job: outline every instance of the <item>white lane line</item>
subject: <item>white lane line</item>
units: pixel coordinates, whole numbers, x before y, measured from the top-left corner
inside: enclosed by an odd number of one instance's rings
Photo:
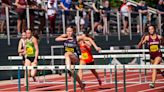
[[[127,81],[131,80],[135,80],[139,78],[139,77],[135,78],[131,78],[126,80]],[[130,74],[126,76],[126,77],[138,75],[138,73],[136,74]],[[92,85],[94,86],[88,86],[84,88],[96,87],[99,85]],[[68,91],[73,91],[75,89],[71,89]],[[123,77],[121,74],[119,77]],[[80,90],[80,88],[77,88],[77,90]],[[122,79],[121,81],[123,81]],[[100,92],[102,92],[101,90]],[[151,77],[151,76],[150,75],[150,77]],[[119,81],[120,81],[120,80],[119,79]],[[106,85],[106,84],[105,83],[105,85]]]
[[[0,89],[1,90],[6,90],[18,88],[17,86],[15,87],[6,88]],[[40,84],[38,83],[34,84],[28,86],[32,87]],[[101,71],[99,75],[104,76],[102,74],[104,73],[102,72]],[[63,82],[61,81],[65,82],[63,80],[60,80],[56,82]],[[89,78],[93,76],[88,76],[84,78]],[[64,79],[66,77],[61,77],[61,79]],[[21,79],[21,81],[24,81],[24,79]],[[71,81],[71,79],[68,79],[68,81]],[[87,76],[89,73],[86,73]],[[48,79],[50,79],[49,77]],[[14,81],[16,81],[15,79]],[[52,80],[52,77],[51,78]],[[53,80],[54,80],[54,79],[53,78]],[[44,84],[44,83],[43,82],[43,84]],[[55,83],[54,82],[54,84],[55,84]],[[7,86],[7,85],[6,84],[6,86]],[[22,87],[22,86],[21,85],[21,87]]]
[[[137,74],[131,74],[126,77],[135,76],[139,74]],[[58,86],[54,86],[57,87],[64,87],[64,85],[60,85]],[[98,81],[94,78],[93,80],[89,80],[92,81]],[[47,89],[50,88],[55,88],[53,87],[47,87]],[[35,90],[42,90],[40,89],[32,89]],[[101,77],[102,76],[103,78],[103,75],[98,75]],[[121,75],[117,77],[122,77],[122,75]],[[90,78],[94,77],[92,76],[88,77]],[[89,85],[88,89],[90,87]],[[85,79],[87,78],[86,76]],[[44,89],[46,88],[41,88]],[[84,76],[85,76],[85,75],[84,74]],[[103,80],[102,79],[102,81],[103,81]],[[78,88],[77,87],[77,89],[78,89]],[[79,87],[79,89],[80,89],[80,88]]]
[[[17,89],[19,87],[15,86],[17,87],[13,87],[1,89],[2,90],[11,90],[9,89],[13,90],[11,89]],[[93,76],[85,76],[84,74],[84,79],[89,78],[95,77]],[[104,76],[104,73],[102,72],[99,73],[100,78]],[[33,85],[28,85],[31,87],[39,85],[40,84],[31,84]],[[129,75],[128,76],[138,75],[139,74],[133,73]],[[54,86],[57,87],[61,87],[65,85],[60,85],[58,86]],[[39,88],[37,89],[31,89],[34,90],[38,90],[43,88]],[[123,77],[120,73],[120,77],[119,75],[118,78]],[[61,80],[57,82],[62,82],[64,80]],[[68,79],[68,81],[71,81],[71,79]],[[96,81],[98,80],[93,79]],[[88,74],[89,73],[85,74],[88,75]],[[91,79],[90,81],[92,81]],[[48,86],[47,88],[49,88]],[[112,75],[113,75],[113,74],[112,73]],[[109,76],[109,75],[108,74],[108,76]],[[62,77],[61,76],[61,78],[62,78]],[[64,78],[64,77],[63,76],[63,78]],[[114,77],[113,78],[114,80]],[[51,89],[51,86],[50,87]]]
[[[164,88],[164,86],[160,86],[158,87],[152,88],[140,91],[137,92],[145,92],[155,90],[159,89]]]
[[[129,87],[137,86],[138,85],[146,84],[148,83],[143,83],[141,84],[134,84],[126,86],[126,88]],[[108,92],[116,89],[114,88],[105,90],[101,91],[98,92]],[[118,90],[123,88],[125,87],[118,87]],[[150,76],[152,75],[148,76],[146,77],[152,77]],[[162,79],[157,79],[160,80],[164,80]],[[158,75],[156,76],[160,76],[162,75]]]

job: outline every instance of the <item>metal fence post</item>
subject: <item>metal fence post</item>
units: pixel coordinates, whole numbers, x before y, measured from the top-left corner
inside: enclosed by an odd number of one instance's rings
[[[139,13],[139,22],[140,34],[142,35],[143,34],[143,30],[142,21],[142,15],[143,14]]]
[[[65,35],[66,31],[65,25],[66,27],[65,22],[65,13],[63,9],[62,11],[62,20],[63,24],[62,22],[63,26],[63,32]]]
[[[29,6],[26,7],[26,11],[27,23],[27,28],[30,29],[30,17],[29,10]]]
[[[46,23],[46,32],[47,44],[49,44],[49,36],[50,36],[49,32],[48,19],[48,15],[46,11],[45,15]]]
[[[118,38],[119,42],[121,39],[121,34],[120,29],[121,31],[120,26],[120,14],[121,13],[117,12],[117,26]]]
[[[6,18],[6,22],[7,34],[7,38],[8,42],[7,40],[9,46],[10,44],[11,46],[10,35],[9,22],[9,7],[7,6],[5,6]]]
[[[92,9],[91,14],[91,22],[92,34],[94,38],[94,11]]]
[[[131,12],[129,12],[128,15],[129,15],[128,20],[129,18],[129,35],[130,33],[129,37],[130,35],[130,40],[132,40],[132,33],[131,20],[132,20],[131,16]]]
[[[79,14],[79,10],[77,10],[76,13],[77,20],[75,20],[77,24],[77,33],[81,32],[80,31],[80,20],[81,22]]]
[[[161,24],[161,14],[158,14],[158,19],[159,29],[160,35],[162,35],[162,31]]]

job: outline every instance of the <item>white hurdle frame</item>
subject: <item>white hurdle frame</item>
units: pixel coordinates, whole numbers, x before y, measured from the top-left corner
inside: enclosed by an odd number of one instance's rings
[[[94,58],[97,59],[95,58],[100,59],[104,59],[105,57],[106,56],[112,58],[116,57],[119,58],[117,57],[122,58],[126,58],[124,57],[129,58],[133,58],[137,57],[135,58],[143,56],[142,54],[124,54],[120,55],[122,54],[117,55],[119,54],[113,55],[108,55],[110,54],[106,55],[93,55]],[[63,55],[60,55],[56,56],[39,56],[38,59],[43,59],[47,60],[48,58],[48,60],[55,59],[65,59]],[[20,56],[8,56],[8,60],[12,61],[15,60],[22,60],[22,57]],[[149,55],[146,55],[146,58],[149,58]],[[111,73],[110,76],[112,79]],[[104,77],[105,79],[107,78],[105,77]],[[110,80],[111,82],[113,81],[111,80]]]
[[[74,65],[74,66],[72,65],[71,69],[115,69],[115,83],[114,81],[115,87],[115,91],[118,92],[118,88],[117,84],[119,83],[123,83],[124,92],[126,92],[126,83],[127,85],[126,78],[126,69],[164,69],[164,66],[162,65],[93,65],[95,66],[91,65]],[[67,70],[68,68],[68,67],[64,65],[60,66],[62,65],[57,65],[53,66],[51,65],[48,65],[44,66],[0,66],[0,70],[24,70],[28,69],[29,70],[33,69],[42,70],[63,69]],[[123,70],[123,75],[124,77],[123,82],[119,81],[118,83],[117,76],[117,69],[123,69],[124,71]],[[68,92],[68,85],[67,72],[66,74],[66,78],[65,76],[66,84],[66,92]],[[76,80],[75,78],[74,87],[75,87],[74,90],[76,92]],[[20,86],[20,83],[17,84]],[[28,81],[27,84],[28,86]],[[160,83],[162,83],[161,81]]]
[[[148,52],[150,51],[147,49],[125,49],[123,50],[102,50],[98,53],[105,54],[103,55],[94,55],[92,56],[96,59],[103,59],[105,60],[107,58],[113,58],[111,59],[116,58],[140,58],[140,61],[145,59],[146,60],[150,59],[150,58],[149,54],[145,54],[145,53],[143,55],[143,52]],[[50,60],[59,59],[65,59],[63,55],[57,55],[53,56],[54,50],[52,49],[57,48],[63,48],[63,46],[61,45],[57,46],[51,46],[51,56],[40,56],[37,58],[42,59]],[[8,56],[8,60],[12,61],[13,60],[20,60],[23,58],[20,56]],[[112,84],[112,71],[110,68],[110,81]],[[104,71],[105,73],[104,72],[104,77],[105,83],[107,82],[106,73],[106,71]],[[141,77],[142,77],[141,75],[141,71],[139,76],[140,78],[140,83],[142,82]],[[161,49],[162,52],[164,52],[164,49]],[[139,54],[133,54],[135,53],[141,53]],[[54,65],[54,61],[50,61],[53,63]],[[146,80],[146,75],[145,77],[145,82]],[[131,54],[128,54],[129,53]],[[164,57],[164,54],[163,55]]]
[[[77,65],[73,66],[72,64],[71,68],[74,69],[72,68],[79,69],[115,69],[115,66],[117,66],[117,69],[124,69],[123,67],[125,67],[125,69],[154,69],[154,68],[159,69],[164,69],[164,65],[93,65],[95,66],[91,65]],[[42,70],[50,70],[55,69],[53,70],[60,69],[65,69],[68,67],[64,65],[54,65],[56,66],[48,65],[39,65],[39,66],[0,66],[0,70],[18,70],[18,67],[19,67],[20,70],[25,70],[26,68],[27,67],[28,67],[29,70],[33,69]],[[140,83],[138,82],[128,82],[131,83]],[[121,81],[117,82],[120,83],[124,83]],[[156,82],[159,83],[164,83],[164,82]],[[62,81],[61,83],[63,83]],[[112,83],[114,83],[113,81]],[[150,83],[149,81],[148,83]]]

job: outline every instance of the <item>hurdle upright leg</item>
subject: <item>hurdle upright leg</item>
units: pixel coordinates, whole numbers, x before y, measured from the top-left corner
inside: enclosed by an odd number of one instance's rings
[[[68,73],[67,66],[65,66],[65,83],[66,89],[65,87],[66,92],[68,92]]]
[[[18,65],[18,92],[22,91],[21,90],[21,81],[20,77],[21,77],[20,71],[20,67]]]
[[[116,64],[114,70],[115,68],[115,92],[118,92],[118,88],[117,77],[117,66]]]
[[[140,67],[139,72],[139,82],[141,85],[142,81],[142,71]],[[139,56],[139,65],[141,65],[141,60]]]
[[[25,74],[26,78],[26,91],[28,92],[29,91],[29,87],[28,78],[28,68],[27,65],[25,70],[26,72],[26,76]]]
[[[73,73],[75,73],[73,75],[74,79],[73,77],[74,81],[74,92],[76,92],[76,79],[77,75],[76,77],[76,71],[75,66],[77,65],[74,65]]]
[[[13,76],[12,73],[13,73],[11,69],[10,72],[10,80],[13,80]],[[12,57],[10,60],[11,66],[12,64]]]
[[[145,82],[144,80],[145,84],[147,81],[147,69],[144,69],[144,78]],[[144,59],[145,62],[145,66],[146,64],[146,57],[144,58],[145,60]],[[150,64],[151,64],[151,63],[150,62]]]
[[[112,79],[112,69],[110,69],[110,82],[112,83],[113,82]],[[110,55],[109,59],[109,63],[111,66],[112,59]]]
[[[124,80],[123,78],[124,82],[124,92],[126,92],[126,72],[125,65],[123,65],[123,76]]]
[[[46,82],[46,77],[45,70],[43,70],[43,78],[44,76],[43,81]],[[43,62],[45,62],[45,58],[43,58]]]
[[[106,69],[104,69],[104,83],[107,83],[106,74]],[[104,62],[106,62],[106,59],[104,54]]]

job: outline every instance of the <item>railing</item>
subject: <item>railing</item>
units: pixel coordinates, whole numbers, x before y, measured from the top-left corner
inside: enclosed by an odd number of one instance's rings
[[[106,40],[108,40],[108,36],[112,35],[116,35],[118,36],[118,40],[121,40],[122,33],[121,32],[122,27],[121,16],[120,12],[114,11],[109,11],[111,20],[110,18],[109,30],[112,33],[109,35],[107,34],[97,33],[97,35],[101,35],[101,34],[106,36]],[[139,28],[140,34],[140,35],[144,34],[144,32],[142,20],[142,14],[140,13],[134,12],[130,12],[129,15],[128,19],[129,21],[129,39],[131,40],[133,39],[133,35],[138,34],[133,30],[138,31],[135,29],[137,29],[136,25],[138,24],[140,29]],[[17,15],[12,15],[8,12],[10,12],[10,9],[14,9],[13,7],[5,6],[6,16],[6,24],[8,44],[8,45],[12,44],[10,43],[11,33],[11,20],[13,20],[13,22],[12,24],[13,26],[17,26],[13,24],[17,23],[15,21],[15,19],[11,19],[13,18],[10,16],[15,16]],[[87,10],[82,11],[87,13],[85,14],[86,20],[90,23],[85,23],[87,29],[89,27],[90,30],[93,37],[96,36],[95,32],[94,28],[95,30],[94,23],[95,25],[94,18],[94,14],[95,12],[93,10],[89,11]],[[71,22],[76,25],[77,29],[77,33],[78,32],[82,31],[82,28],[80,28],[84,25],[80,25],[80,21],[81,19],[79,13],[80,11],[75,10],[71,10],[70,12],[72,18],[67,21],[67,22]],[[65,33],[66,27],[68,25],[65,20],[66,16],[64,12],[64,11],[59,9],[57,12],[57,17],[60,18],[58,21],[60,25],[58,26],[60,26],[58,30],[61,31],[61,29],[63,29],[63,31],[59,33]],[[49,31],[50,26],[49,25],[47,12],[45,12],[46,21],[45,22],[46,25],[45,26],[47,41],[47,43],[49,43],[50,29]],[[161,36],[162,34],[162,30],[161,25],[162,27],[161,18],[161,14],[156,14],[158,21],[156,21],[158,25],[159,33]],[[26,19],[27,24],[27,28],[30,28],[30,15],[29,10],[32,8],[28,7],[26,9],[27,19]],[[132,17],[132,14],[137,14],[135,15],[139,17],[135,17],[137,18]],[[139,24],[133,21],[134,20],[139,20]],[[111,29],[114,27],[118,29]],[[74,19],[75,17],[76,15],[76,20]],[[92,16],[89,18],[87,17]],[[71,14],[75,13],[74,14],[74,15]],[[37,8],[36,10],[38,10]],[[61,21],[62,19],[62,23]],[[62,24],[62,28],[61,27]],[[15,28],[14,30],[16,30]],[[84,30],[86,30],[85,28]],[[111,31],[113,30],[113,32]],[[58,34],[57,32],[56,34]],[[62,17],[61,16],[62,14]],[[78,22],[75,22],[76,21]]]

